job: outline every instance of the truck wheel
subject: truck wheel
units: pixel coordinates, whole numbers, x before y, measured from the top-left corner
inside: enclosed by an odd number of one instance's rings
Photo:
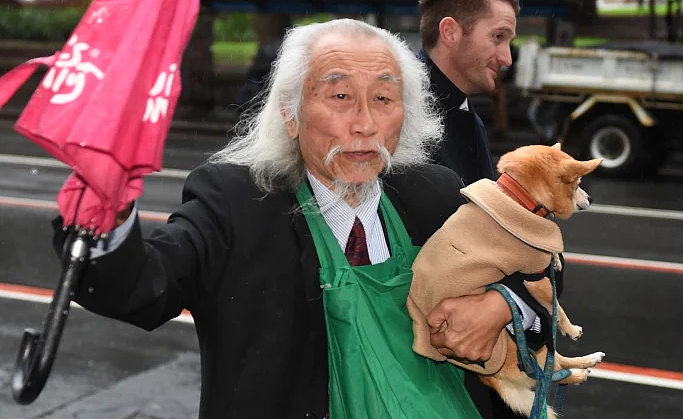
[[[618,176],[640,174],[651,157],[645,149],[641,132],[638,126],[630,120],[620,115],[608,114],[599,117],[590,122],[583,131],[583,158],[601,158],[603,161],[597,172],[609,176]]]

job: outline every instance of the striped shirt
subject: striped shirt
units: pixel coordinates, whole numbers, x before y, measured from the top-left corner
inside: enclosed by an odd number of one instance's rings
[[[372,193],[369,199],[362,203],[356,208],[352,208],[347,202],[342,199],[311,174],[307,172],[313,193],[320,208],[325,221],[331,229],[341,248],[344,252],[356,217],[358,217],[365,231],[369,257],[372,264],[377,264],[386,261],[390,256],[383,229],[378,213],[379,203],[382,191],[378,180],[374,180]]]
[[[368,200],[356,208],[352,208],[349,204],[328,188],[307,170],[307,175],[314,195],[323,216],[338,242],[343,252],[345,248],[356,217],[359,218],[365,230],[369,256],[372,264],[382,263],[388,259],[390,255],[383,229],[378,213],[378,208],[382,190],[379,181],[375,180],[373,192]],[[541,327],[540,320],[532,309],[520,298],[516,294],[506,287],[511,296],[520,308],[522,312],[523,325],[525,330],[531,329],[538,333]],[[514,335],[512,322],[506,326]],[[467,100],[462,105],[467,107]]]

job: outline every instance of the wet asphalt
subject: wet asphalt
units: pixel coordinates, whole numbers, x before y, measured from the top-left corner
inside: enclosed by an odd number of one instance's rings
[[[674,159],[660,175],[645,179],[616,180],[590,176],[581,184],[607,212],[584,212],[561,224],[566,252],[579,255],[577,261],[565,265],[565,291],[561,302],[572,321],[584,327],[584,335],[577,343],[559,336],[558,350],[568,356],[604,351],[606,362],[682,374],[680,321],[683,317],[683,273],[644,268],[634,269],[612,265],[598,266],[581,261],[586,254],[683,264],[683,163]],[[198,349],[192,324],[173,321],[150,333],[73,307],[51,376],[40,398],[28,407],[16,404],[10,395],[9,382],[21,336],[25,327],[40,328],[48,306],[42,303],[0,297],[0,419],[57,418],[149,418],[168,419],[197,417],[199,390]],[[53,290],[59,274],[59,264],[51,249],[50,220],[57,215],[56,209],[0,204],[0,282]],[[569,389],[564,417],[605,419],[642,418],[683,418],[683,390],[591,377],[586,383]],[[62,168],[30,163],[0,163],[0,197],[53,201],[69,171]],[[164,167],[182,170],[191,170],[219,148],[224,139],[214,137],[191,142],[182,136],[167,143]],[[176,177],[153,176],[146,179],[145,192],[140,201],[141,209],[168,213],[179,203],[183,179]],[[42,150],[10,131],[0,129],[0,155],[47,157]],[[667,210],[667,216],[657,212],[637,216],[609,213],[611,206]],[[149,232],[159,221],[145,220],[142,229]]]

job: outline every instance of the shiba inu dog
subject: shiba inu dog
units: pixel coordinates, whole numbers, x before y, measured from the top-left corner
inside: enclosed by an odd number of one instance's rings
[[[413,264],[414,277],[406,304],[413,321],[413,350],[420,355],[439,361],[446,361],[478,373],[482,382],[496,390],[511,409],[529,417],[534,400],[533,388],[536,382],[519,369],[516,344],[505,329],[501,332],[490,359],[482,364],[469,363],[445,357],[430,344],[430,327],[427,322],[427,314],[444,298],[484,293],[486,286],[514,273],[537,274],[546,270],[554,257],[556,270],[562,269],[558,256],[563,250],[562,236],[558,226],[549,216],[567,220],[574,212],[587,209],[592,200],[579,186],[582,177],[597,169],[602,160],[578,161],[562,151],[559,143],[553,146],[532,145],[521,147],[502,156],[496,168],[502,176],[495,182],[485,178],[460,190],[469,202],[461,206],[425,244]],[[567,358],[555,353],[555,370],[570,369],[572,373],[560,383],[579,384],[587,379],[590,368],[602,361],[605,353],[597,352],[583,357]],[[524,285],[533,297],[552,314],[552,286],[548,277],[537,281],[525,281]],[[581,327],[571,324],[564,310],[557,304],[558,331],[576,340],[583,334]],[[539,365],[544,365],[548,349],[544,347],[535,353]],[[556,418],[555,413],[549,407],[548,418]]]

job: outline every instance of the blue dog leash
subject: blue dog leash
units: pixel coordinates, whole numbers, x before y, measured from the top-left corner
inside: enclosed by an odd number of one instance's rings
[[[555,269],[554,258],[551,256],[550,269],[550,277],[553,293],[553,310],[551,317],[552,348],[548,348],[545,365],[542,370],[536,359],[534,351],[528,348],[520,315],[516,304],[505,287],[500,284],[492,284],[487,286],[487,290],[493,289],[499,292],[504,298],[510,307],[512,315],[513,325],[515,331],[514,336],[518,350],[518,359],[521,369],[531,378],[536,380],[534,403],[531,410],[530,419],[547,419],[547,399],[550,392],[550,387],[553,382],[561,381],[570,375],[571,371],[567,369],[563,369],[553,372],[554,366],[557,320],[557,300],[555,280]],[[559,384],[553,402],[553,407],[557,413],[561,412],[566,395],[567,384]]]

